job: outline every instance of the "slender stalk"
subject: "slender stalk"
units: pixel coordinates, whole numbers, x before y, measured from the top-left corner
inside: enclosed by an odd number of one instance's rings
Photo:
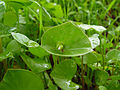
[[[26,17],[26,30],[28,28],[29,18],[29,9],[26,5],[25,9]],[[28,32],[29,32],[29,31],[28,30]]]
[[[0,37],[0,53],[2,53],[2,39]]]
[[[0,82],[2,78],[2,63],[0,61]],[[2,42],[0,37],[0,53],[2,53]]]
[[[20,27],[19,18],[19,11],[15,14],[17,14],[17,23],[18,21],[17,26],[17,30],[20,31]]]
[[[64,11],[63,9],[64,12],[64,16],[66,22],[67,20],[67,12],[65,2],[65,0],[61,0],[63,1]]]
[[[112,70],[112,76],[114,73],[114,65],[113,63]]]
[[[84,75],[83,62],[83,57],[82,55],[81,66],[81,71],[82,83],[82,90],[85,90],[84,85]]]
[[[102,40],[101,35],[103,34],[100,34],[100,51],[102,56],[103,64],[103,71],[104,69],[104,50],[103,52],[104,45],[102,48]]]
[[[7,62],[8,61],[4,60],[3,60],[2,64],[3,62],[3,67],[6,73],[7,69]],[[2,39],[0,37],[0,53],[2,53],[3,52],[2,47]]]
[[[39,25],[40,23],[39,28],[39,37],[41,41],[42,31],[43,26],[42,19],[42,7],[40,5],[39,14],[39,21],[40,19]]]

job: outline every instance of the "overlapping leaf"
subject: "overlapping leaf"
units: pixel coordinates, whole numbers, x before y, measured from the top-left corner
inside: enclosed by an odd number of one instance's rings
[[[51,75],[55,82],[58,86],[65,90],[75,90],[79,88],[79,86],[71,81],[71,80],[76,72],[77,68],[76,63],[75,65],[74,61],[70,60],[65,60],[67,61],[64,61],[61,63],[55,66],[52,72],[51,71]]]
[[[18,70],[8,70],[8,71],[5,75],[1,83],[0,84],[0,90],[44,90],[44,86],[41,80],[38,76],[31,72],[26,70],[20,70],[22,69]]]

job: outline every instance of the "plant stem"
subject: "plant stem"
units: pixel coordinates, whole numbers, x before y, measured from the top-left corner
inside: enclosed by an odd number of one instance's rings
[[[4,60],[3,60],[2,64],[3,62],[3,67],[6,73],[7,69],[7,62],[8,61]],[[2,53],[3,52],[2,47],[2,39],[0,37],[0,53]]]
[[[17,30],[20,31],[20,27],[19,18],[19,11],[15,14],[17,14],[17,23],[18,21],[17,26]]]
[[[42,19],[42,7],[40,5],[39,14],[39,18],[40,22],[38,23],[40,24],[39,29],[39,37],[41,41],[42,31],[43,26]]]
[[[2,53],[2,39],[0,37],[0,53]]]
[[[112,76],[114,73],[114,65],[113,63],[112,70]]]
[[[100,34],[100,51],[102,56],[103,64],[103,71],[104,69],[104,50],[103,52],[104,45],[102,49],[102,40],[101,35],[103,34]]]
[[[81,66],[81,71],[82,83],[82,90],[85,90],[84,85],[84,76],[83,63],[83,57],[82,55]]]

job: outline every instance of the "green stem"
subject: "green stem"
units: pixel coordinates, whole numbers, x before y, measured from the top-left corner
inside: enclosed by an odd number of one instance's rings
[[[28,28],[29,18],[29,9],[26,5],[25,9],[26,15],[26,28]]]
[[[82,90],[85,90],[84,85],[84,76],[83,63],[83,57],[82,55],[81,66],[81,71],[82,83]]]
[[[101,37],[102,33],[100,36],[100,51],[102,56],[103,64],[103,71],[104,69],[104,52],[103,50],[104,46],[102,49],[102,38]]]
[[[17,26],[17,30],[20,31],[20,27],[19,18],[19,11],[15,14],[17,14],[17,23],[18,21]]]
[[[113,63],[112,70],[112,76],[114,73],[114,65]]]
[[[2,39],[0,37],[0,53],[2,53]]]
[[[65,2],[65,0],[61,0],[63,1],[64,11],[64,16],[66,22],[67,20],[67,12]]]
[[[40,23],[39,28],[39,37],[41,41],[42,31],[43,26],[42,19],[42,7],[40,5],[39,14],[39,18],[40,20],[39,25]]]
[[[3,62],[3,67],[6,73],[7,69],[7,62],[8,61],[4,60],[3,60],[2,64]],[[0,53],[2,53],[3,52],[2,47],[2,39],[0,37]]]

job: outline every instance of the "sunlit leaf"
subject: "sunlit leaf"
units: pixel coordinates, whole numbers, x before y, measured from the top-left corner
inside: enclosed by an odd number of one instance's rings
[[[81,29],[76,26],[71,22],[67,22],[67,23],[62,24],[58,26],[52,28],[46,31],[43,36],[41,40],[41,44],[43,48],[44,48],[50,53],[55,55],[64,56],[78,56],[83,55],[92,51],[91,46],[91,44],[88,38],[83,32]]]
[[[18,33],[11,32],[13,33],[11,33],[13,37],[13,38],[19,42],[20,43],[26,46],[27,47],[38,47],[40,45],[38,43],[29,39],[29,38],[22,34]]]
[[[100,41],[98,37],[100,35],[96,34],[92,35],[94,36],[89,37],[90,42],[91,40],[91,45],[93,49],[100,45]]]
[[[77,26],[79,26],[79,27],[85,30],[92,29],[96,30],[97,32],[102,33],[103,31],[107,31],[105,30],[107,29],[102,26],[93,25],[81,24]]]
[[[99,90],[106,90],[108,89],[104,86],[99,86]]]

